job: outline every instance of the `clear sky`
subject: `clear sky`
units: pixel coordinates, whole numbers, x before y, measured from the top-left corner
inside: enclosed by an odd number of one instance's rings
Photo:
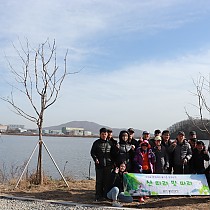
[[[112,127],[125,128],[132,127],[152,132],[157,128],[162,130],[181,120],[187,119],[184,108],[187,107],[191,115],[197,115],[196,110],[190,105],[196,103],[196,98],[191,94],[195,89],[192,80],[196,80],[200,73],[209,77],[210,67],[210,1],[204,0],[106,0],[18,0],[1,1],[0,12],[0,80],[1,96],[7,97],[10,93],[11,87],[6,83],[11,80],[5,55],[12,59],[16,57],[12,44],[16,45],[19,39],[24,42],[26,37],[34,48],[48,39],[56,41],[58,49],[57,53],[59,58],[64,57],[66,49],[69,49],[68,60],[68,72],[83,70],[80,73],[68,76],[63,84],[58,102],[46,111],[44,126],[57,125],[75,120],[87,120]],[[36,125],[14,114],[7,103],[0,101],[0,124],[24,124],[26,128],[35,128]],[[17,102],[27,110],[26,102],[18,95]],[[22,66],[15,65],[17,71]]]

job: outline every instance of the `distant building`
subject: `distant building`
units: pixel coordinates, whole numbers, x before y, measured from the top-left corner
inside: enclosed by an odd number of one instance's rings
[[[44,134],[49,134],[50,130],[43,129],[42,132]]]
[[[32,134],[38,134],[38,129],[29,129],[28,128],[27,133]]]
[[[20,133],[27,132],[27,129],[18,128],[14,130],[18,132]]]
[[[90,131],[84,131],[84,136],[91,136],[92,134],[92,132]]]
[[[7,131],[8,126],[6,125],[0,125],[0,133],[3,133]]]
[[[50,134],[55,135],[59,135],[63,134],[61,130],[49,130],[43,129],[42,132],[44,134]]]
[[[65,135],[79,136],[83,136],[84,134],[84,128],[76,128],[66,127],[62,127],[62,133],[67,134]]]
[[[49,130],[49,134],[54,134],[59,135],[63,134],[61,130]]]
[[[24,129],[25,126],[23,125],[13,124],[11,124],[7,126],[7,130],[13,130]]]

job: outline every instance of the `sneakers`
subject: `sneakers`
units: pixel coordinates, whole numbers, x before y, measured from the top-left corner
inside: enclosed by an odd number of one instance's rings
[[[144,202],[144,198],[143,197],[139,197],[139,201],[140,203]]]
[[[150,198],[147,196],[142,196],[144,197],[139,197],[138,199],[140,203],[144,202],[147,198],[148,199]]]
[[[114,207],[122,207],[123,205],[118,202],[113,202],[112,205]]]

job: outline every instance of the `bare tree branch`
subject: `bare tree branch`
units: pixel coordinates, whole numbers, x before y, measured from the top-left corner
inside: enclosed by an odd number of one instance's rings
[[[12,88],[17,90],[24,95],[30,104],[35,114],[31,114],[27,113],[26,109],[20,107],[15,101],[13,95],[13,89],[10,96],[6,98],[2,97],[0,98],[11,105],[15,113],[37,124],[39,132],[39,150],[37,168],[37,176],[39,176],[39,184],[42,179],[41,167],[42,163],[42,130],[45,110],[51,106],[56,102],[61,89],[61,87],[65,78],[69,73],[67,73],[67,60],[68,50],[64,57],[64,67],[62,72],[57,64],[56,44],[55,39],[51,45],[48,38],[44,43],[38,45],[37,49],[31,47],[28,40],[26,38],[26,46],[25,48],[19,40],[20,47],[20,51],[13,43],[13,46],[23,66],[22,67],[18,66],[13,66],[6,56],[10,69],[17,83],[17,86],[11,84]],[[37,98],[41,99],[38,104]],[[17,71],[17,68],[22,69]],[[75,72],[71,74],[79,73]]]
[[[185,112],[189,119],[199,130],[208,133],[210,136],[210,131],[209,120],[206,119],[206,117],[204,117],[206,113],[210,114],[210,108],[207,101],[209,96],[210,96],[210,80],[205,78],[200,72],[197,81],[193,80],[193,83],[195,87],[195,92],[191,94],[197,98],[197,105],[193,104],[193,106],[197,108],[199,114],[199,118],[196,118],[189,114],[189,113],[185,107]]]

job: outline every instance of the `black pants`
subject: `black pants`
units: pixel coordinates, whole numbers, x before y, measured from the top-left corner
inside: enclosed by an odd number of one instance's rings
[[[95,191],[96,189],[95,198],[98,199],[104,197],[106,198],[106,195],[108,191],[110,183],[110,179],[111,175],[112,166],[105,166],[107,167],[100,168],[96,168],[96,182]]]
[[[151,174],[152,172],[150,169],[148,170],[142,170],[142,173],[145,174]]]
[[[174,165],[173,168],[173,174],[189,174],[189,166],[187,165],[182,166],[184,165]]]
[[[206,176],[207,182],[210,189],[210,174],[205,174]]]

